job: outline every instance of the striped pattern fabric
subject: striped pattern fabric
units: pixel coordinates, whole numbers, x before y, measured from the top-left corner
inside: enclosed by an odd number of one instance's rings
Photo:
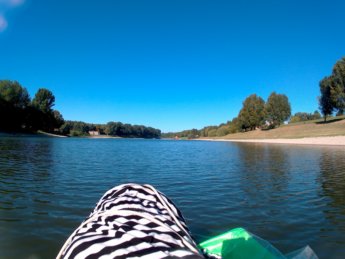
[[[94,210],[90,215],[72,234],[67,240],[57,257],[59,258],[189,258],[204,258],[197,248],[192,238],[181,213],[167,197],[149,185],[125,184],[116,187],[106,192],[97,204]]]

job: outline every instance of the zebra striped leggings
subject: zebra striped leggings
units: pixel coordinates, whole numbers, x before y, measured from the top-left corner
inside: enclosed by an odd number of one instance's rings
[[[181,213],[172,202],[163,194],[150,185],[129,184],[125,184],[116,187],[106,192],[97,204],[94,210],[86,220],[70,235],[56,258],[150,258],[204,258],[198,249],[192,238]]]

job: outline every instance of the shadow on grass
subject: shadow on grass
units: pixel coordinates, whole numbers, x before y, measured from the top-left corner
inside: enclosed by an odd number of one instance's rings
[[[337,119],[326,120],[328,121],[323,121],[315,122],[315,124],[326,124],[333,123],[339,121],[344,120],[344,118],[335,118]]]
[[[261,131],[269,131],[273,129],[277,129],[275,128],[262,128]]]

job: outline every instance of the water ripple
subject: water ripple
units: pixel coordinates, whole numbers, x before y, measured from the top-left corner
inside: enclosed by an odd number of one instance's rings
[[[150,183],[169,196],[182,211],[193,234],[198,242],[232,228],[241,226],[270,241],[285,253],[308,244],[313,247],[321,258],[326,257],[340,258],[345,252],[345,152],[340,148],[290,146],[258,144],[152,140],[110,140],[29,138],[2,137],[0,141],[0,227],[2,234],[0,240],[0,251],[5,251],[3,257],[24,257],[31,253],[43,258],[55,256],[65,239],[90,212],[103,193],[113,186],[127,182]],[[19,242],[22,248],[16,249]]]

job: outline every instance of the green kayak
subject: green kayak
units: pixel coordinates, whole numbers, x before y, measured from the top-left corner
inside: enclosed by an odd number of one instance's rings
[[[254,235],[242,228],[236,228],[222,234],[207,240],[199,244],[199,247],[207,254],[216,258],[228,259],[232,258],[243,259],[250,259],[254,258],[267,259],[316,259],[318,258],[311,248],[308,246],[288,254],[284,255],[267,241],[260,238]]]

